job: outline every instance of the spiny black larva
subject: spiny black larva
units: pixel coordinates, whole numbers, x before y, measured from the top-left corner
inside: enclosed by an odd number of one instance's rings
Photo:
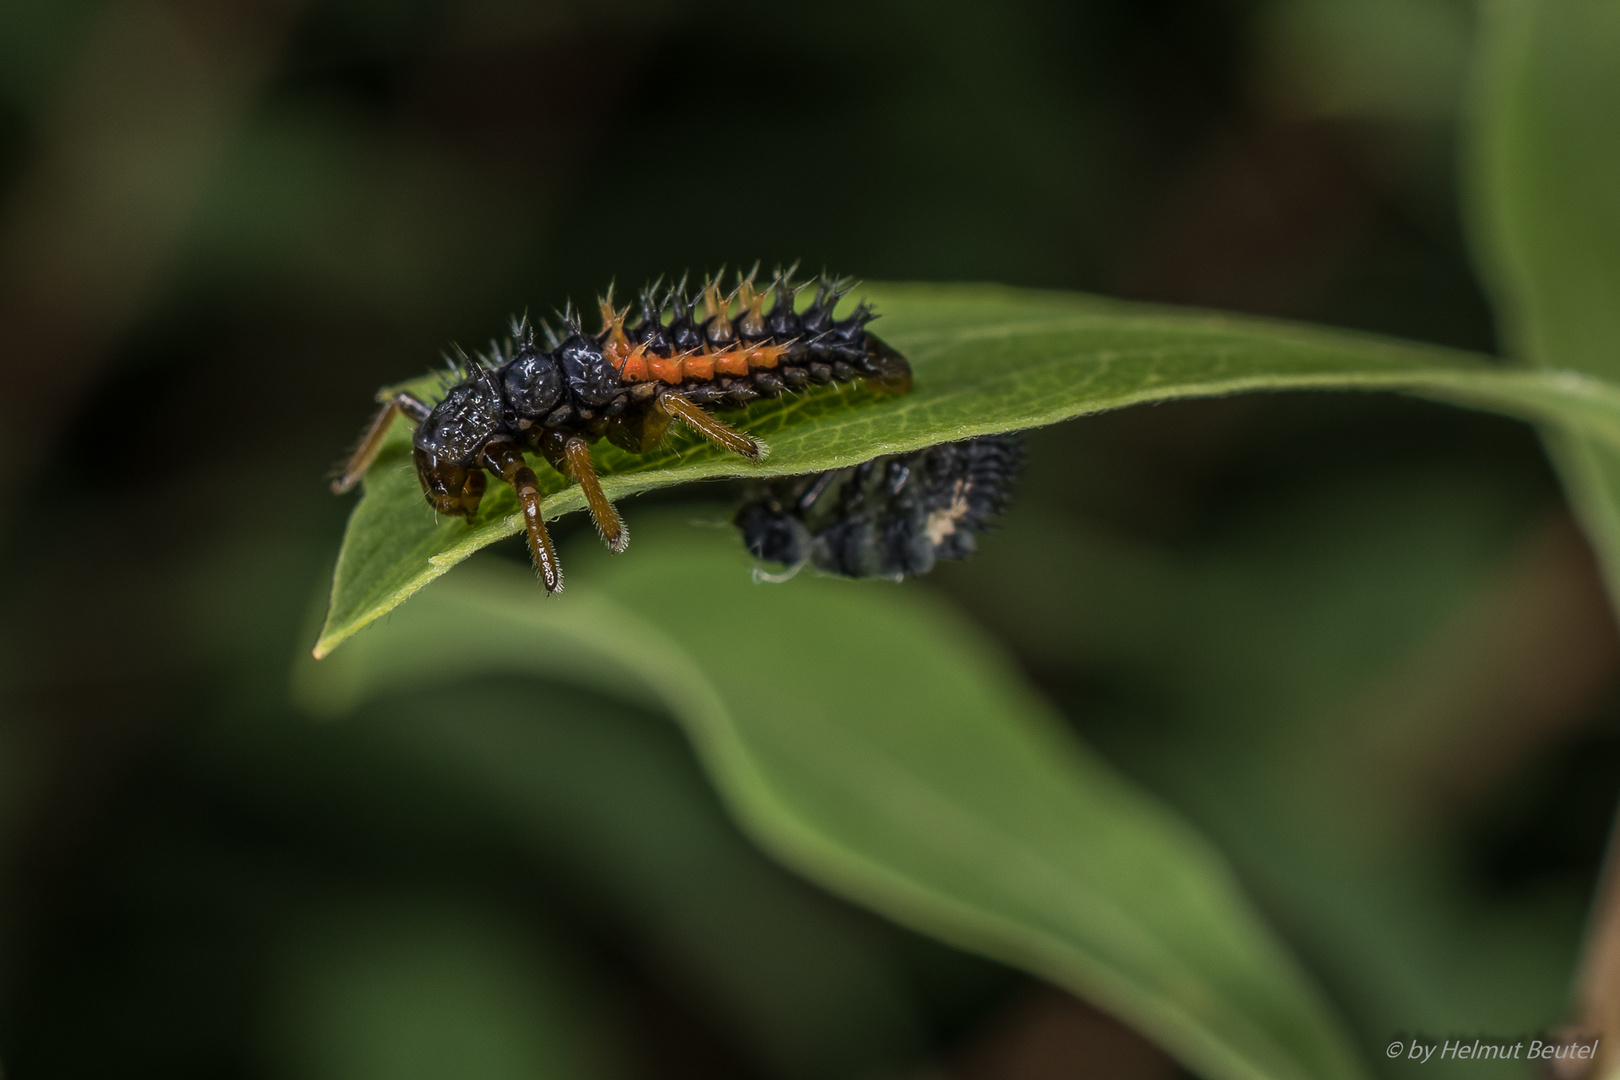
[[[522,452],[535,451],[583,490],[592,519],[611,552],[622,552],[629,532],[602,491],[589,454],[589,443],[602,437],[633,453],[648,453],[661,443],[673,419],[720,446],[759,462],[769,450],[762,442],[709,415],[708,406],[734,406],[818,384],[862,380],[880,392],[905,393],[912,387],[907,359],[865,329],[875,313],[863,302],[841,321],[833,313],[852,283],[822,275],[813,302],[799,311],[796,296],[808,283],[794,283],[791,268],[760,291],[749,273],[723,298],[718,277],[705,279],[693,296],[684,279],[659,295],[657,284],[641,291],[638,321],[629,324],[630,307],[615,309],[611,293],[599,300],[604,327],[588,335],[571,307],[564,314],[561,334],[542,321],[543,348],[529,319],[514,320],[511,338],[470,359],[458,352],[440,401],[432,406],[406,391],[378,397],[384,405],[332,487],[340,495],[356,485],[373,462],[396,415],[414,422],[413,459],[426,499],[439,512],[473,520],[486,487],[486,470],[513,486],[521,505],[531,554],[548,593],[562,589],[563,575],[542,517],[539,485]]]
[[[756,574],[768,580],[785,580],[807,564],[825,573],[848,577],[900,579],[929,572],[937,560],[965,559],[975,551],[977,539],[1005,509],[1023,460],[1023,441],[1018,435],[999,435],[937,445],[907,454],[883,456],[854,467],[817,474],[786,477],[758,483],[734,519],[749,550],[760,560],[787,565],[786,575]]]

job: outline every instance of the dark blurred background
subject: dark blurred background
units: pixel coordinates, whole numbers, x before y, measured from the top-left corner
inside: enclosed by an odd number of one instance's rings
[[[145,1076],[1168,1077],[1177,1070],[1141,1039],[1060,993],[882,922],[778,870],[735,833],[669,722],[556,686],[480,687],[502,718],[461,715],[464,691],[392,702],[337,724],[311,721],[288,698],[288,669],[307,648],[349,505],[323,482],[368,415],[375,387],[421,373],[451,340],[481,344],[513,313],[680,271],[792,260],[876,280],[996,281],[1281,315],[1493,352],[1492,314],[1471,266],[1456,193],[1457,119],[1471,48],[1471,4],[1441,0],[1005,0],[774,5],[628,0],[583,4],[486,0],[11,0],[0,7],[0,335],[4,342],[0,781],[0,1060],[11,1077]],[[1529,428],[1400,398],[1286,395],[1139,409],[1036,433],[1019,504],[977,559],[906,587],[943,589],[1000,639],[1087,739],[1212,836],[1371,1051],[1399,1031],[1523,1032],[1558,1020],[1617,791],[1616,640],[1593,568]],[[729,494],[712,486],[630,502],[713,501]]]

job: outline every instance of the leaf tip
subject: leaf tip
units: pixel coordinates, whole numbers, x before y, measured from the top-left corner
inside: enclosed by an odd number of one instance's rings
[[[322,630],[311,651],[312,658],[318,662],[329,656],[344,642],[365,624],[356,625],[352,622],[348,625],[334,628],[329,622]]]

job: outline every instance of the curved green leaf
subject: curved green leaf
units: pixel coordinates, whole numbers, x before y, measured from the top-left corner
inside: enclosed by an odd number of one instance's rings
[[[873,285],[865,292],[884,316],[877,329],[914,364],[917,389],[902,397],[877,397],[857,387],[829,387],[756,404],[738,414],[737,423],[771,443],[772,455],[760,466],[680,434],[655,454],[633,456],[602,442],[595,455],[609,497],[620,498],[658,487],[708,478],[803,473],[856,464],[871,457],[979,435],[1021,429],[1141,403],[1265,390],[1312,389],[1398,390],[1534,419],[1557,418],[1611,442],[1620,443],[1620,390],[1588,376],[1500,367],[1485,357],[1281,323],[1184,312],[1067,294],[981,286]],[[320,657],[473,552],[520,529],[515,498],[504,485],[494,484],[475,523],[436,518],[422,498],[408,458],[408,429],[401,421],[367,479],[365,495],[350,521],[335,575],[330,611],[314,654]],[[550,517],[583,508],[580,492],[548,469],[540,469]]]
[[[589,543],[569,552],[584,572],[566,602],[543,600],[529,574],[515,566],[475,566],[357,640],[337,658],[299,670],[303,700],[324,712],[343,711],[370,695],[499,672],[538,673],[661,704],[685,726],[715,784],[744,828],[777,857],[822,884],[914,928],[1038,973],[1123,1018],[1210,1080],[1347,1080],[1364,1075],[1338,1024],[1309,981],[1249,906],[1222,860],[1194,831],[1062,731],[1056,719],[982,636],[924,590],[802,576],[783,587],[753,586],[742,547],[733,536],[681,527],[667,512],[647,524],[643,559],[609,558]]]
[[[1494,301],[1500,332],[1514,354],[1535,365],[1620,377],[1620,159],[1620,5],[1582,0],[1492,0],[1484,5],[1471,122],[1472,158],[1464,178],[1472,203],[1472,235]],[[1620,613],[1620,448],[1572,425],[1554,425],[1545,439],[1572,505],[1603,569],[1611,608]],[[1612,1001],[1612,975],[1593,960],[1614,946],[1613,901],[1600,893],[1590,916],[1574,994],[1579,1023],[1601,1033],[1607,1047],[1619,1034]],[[1616,1076],[1613,1050],[1594,1069],[1606,1076]]]
[[[1485,5],[1473,119],[1471,172],[1466,176],[1473,205],[1472,231],[1493,296],[1502,334],[1515,354],[1535,364],[1620,378],[1620,192],[1615,185],[1620,163],[1620,9],[1611,4],[1572,3],[1561,0],[1495,0]],[[1554,427],[1548,443],[1572,502],[1605,568],[1612,604],[1620,608],[1620,448],[1572,425]]]

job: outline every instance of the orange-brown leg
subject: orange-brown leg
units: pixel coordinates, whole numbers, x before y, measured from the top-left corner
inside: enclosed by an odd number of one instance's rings
[[[413,423],[419,423],[430,414],[430,407],[410,393],[401,392],[384,399],[383,405],[339,476],[332,481],[331,488],[335,494],[342,494],[352,489],[362,478],[377,456],[396,415],[405,414]]]
[[[562,448],[568,474],[578,482],[586,498],[589,512],[598,531],[612,553],[621,553],[628,547],[628,532],[616,509],[603,493],[591,459],[587,442],[582,436],[575,435],[566,437]]]
[[[714,417],[676,392],[666,391],[659,396],[658,403],[661,409],[715,444],[759,462],[768,454],[769,448],[761,441],[735,429]]]
[[[523,514],[528,545],[537,570],[549,595],[560,591],[563,587],[563,576],[557,555],[542,515],[542,500],[538,487],[537,478],[514,443],[502,440],[485,448],[484,456],[489,466],[511,485],[519,499]]]

